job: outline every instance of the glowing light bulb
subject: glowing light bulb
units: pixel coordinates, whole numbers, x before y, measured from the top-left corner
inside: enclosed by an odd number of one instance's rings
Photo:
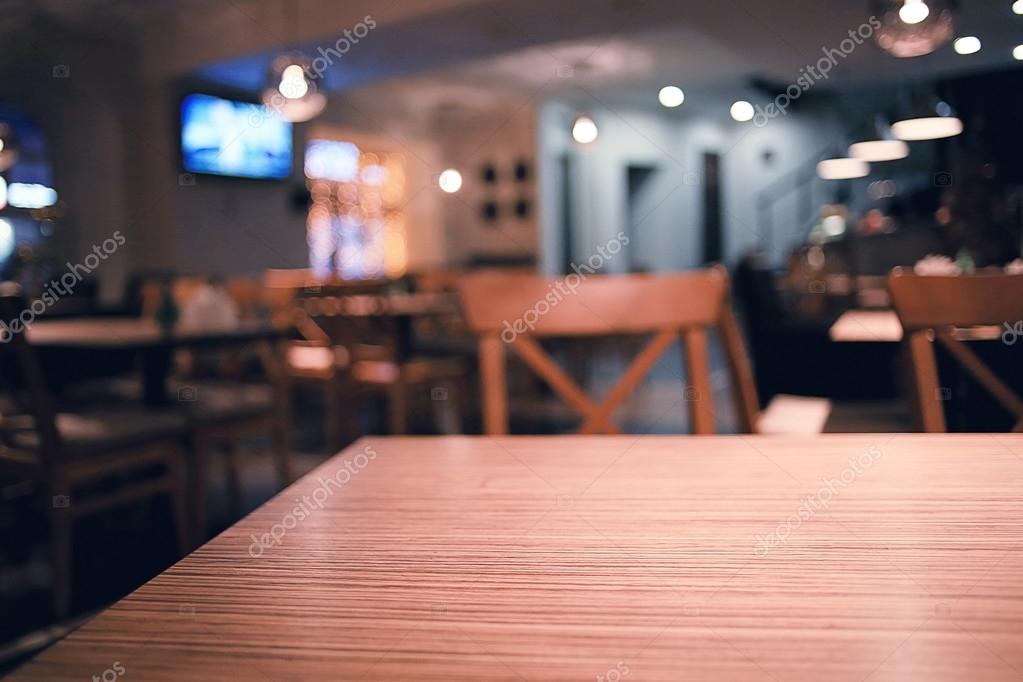
[[[281,81],[278,87],[279,92],[285,97],[289,99],[300,99],[308,93],[309,89],[309,85],[307,81],[302,67],[296,64],[291,64],[284,69],[282,73]]]
[[[730,114],[733,119],[738,122],[746,122],[752,119],[755,113],[753,106],[749,102],[740,100],[732,104],[730,110]]]
[[[301,66],[296,64],[291,64],[284,69],[282,73],[282,80],[303,79],[304,81],[305,75]]]
[[[589,144],[596,140],[598,136],[598,130],[594,121],[590,118],[586,116],[580,116],[575,120],[572,130],[572,136],[575,141],[581,144]]]
[[[967,55],[979,52],[981,48],[981,41],[976,36],[967,36],[955,40],[954,45],[953,44],[955,52],[961,55]]]
[[[462,177],[460,172],[454,169],[445,169],[440,175],[438,179],[438,183],[442,191],[449,193],[455,193],[459,191],[462,186]]]
[[[665,86],[658,92],[658,99],[661,105],[668,108],[678,107],[683,103],[685,98],[684,93],[678,86]]]
[[[925,20],[929,15],[930,11],[927,5],[921,0],[906,0],[899,11],[900,18],[904,23],[911,24],[916,24]]]

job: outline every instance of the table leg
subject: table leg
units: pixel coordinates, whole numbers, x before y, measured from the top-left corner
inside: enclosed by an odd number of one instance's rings
[[[172,398],[168,395],[167,382],[172,363],[172,351],[170,347],[149,349],[143,355],[142,361],[143,387],[143,398],[146,405],[153,406],[162,406],[170,403]]]

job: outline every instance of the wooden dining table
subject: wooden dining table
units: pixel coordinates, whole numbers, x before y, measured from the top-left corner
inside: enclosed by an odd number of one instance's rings
[[[877,342],[896,343],[901,341],[903,333],[902,326],[894,310],[864,310],[854,309],[845,312],[833,323],[829,330],[829,335],[832,341],[841,342],[855,342],[868,343]]]
[[[118,665],[127,679],[162,680],[829,680],[1018,680],[1023,672],[1023,435],[955,435],[875,434],[805,438],[752,436],[614,436],[373,438],[357,441],[212,541],[21,667],[12,680],[86,680]]]
[[[235,326],[189,329],[180,327],[169,330],[162,329],[152,319],[109,317],[84,317],[78,318],[36,321],[28,328],[27,335],[31,345],[44,355],[44,359],[58,357],[66,363],[88,363],[104,356],[130,354],[140,359],[143,382],[143,399],[148,406],[161,406],[171,402],[167,384],[171,369],[174,350],[186,348],[221,348],[282,339],[290,332],[289,328],[264,321],[245,321]]]

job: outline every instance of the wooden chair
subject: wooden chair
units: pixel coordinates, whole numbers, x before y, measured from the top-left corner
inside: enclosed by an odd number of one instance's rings
[[[238,517],[242,512],[241,462],[238,452],[239,442],[253,437],[269,436],[274,457],[279,488],[286,488],[293,480],[293,467],[290,445],[291,422],[289,394],[290,390],[281,344],[267,341],[256,345],[264,376],[261,381],[252,381],[225,371],[214,377],[180,378],[173,381],[188,420],[193,444],[192,476],[193,516],[192,538],[197,545],[205,539],[207,516],[206,501],[211,463],[215,449],[222,452],[232,512]]]
[[[923,430],[927,432],[943,432],[947,430],[933,342],[938,341],[970,376],[989,392],[1002,407],[1015,419],[1014,432],[1023,432],[1023,399],[1000,379],[963,341],[971,339],[999,339],[1008,325],[1012,329],[1023,317],[1023,275],[983,274],[964,276],[919,276],[897,269],[889,276],[889,287],[895,307],[904,329],[904,339],[908,343],[913,365],[916,399]]]
[[[729,305],[729,281],[725,269],[718,267],[681,274],[653,276],[592,276],[572,284],[572,275],[555,282],[531,275],[484,273],[465,276],[459,286],[468,326],[478,335],[484,414],[484,432],[493,436],[508,433],[505,345],[509,345],[528,366],[549,384],[556,394],[583,418],[580,433],[621,433],[610,417],[623,400],[633,392],[676,338],[682,340],[689,384],[686,390],[694,434],[710,434],[715,432],[713,396],[708,355],[708,330],[716,328],[724,343],[740,430],[747,433],[756,431],[759,413],[752,376],[736,322]],[[601,402],[591,399],[545,352],[537,340],[548,337],[588,337],[650,334],[654,335]]]
[[[204,353],[186,352],[178,354],[177,365],[182,374],[173,383],[188,419],[192,441],[191,483],[192,499],[190,531],[193,543],[200,544],[206,537],[207,511],[206,500],[214,449],[222,452],[231,510],[237,517],[242,513],[241,464],[237,447],[242,440],[267,434],[271,440],[280,488],[286,487],[293,478],[290,445],[291,425],[287,373],[284,362],[285,350],[270,342],[256,343],[255,352],[265,374],[264,381],[243,381],[240,375],[247,359],[251,359],[253,347],[221,349]],[[256,313],[265,300],[263,285],[257,280],[238,278],[227,283],[226,288],[243,315]],[[172,279],[172,293],[178,306],[184,306],[209,279],[197,276],[179,276]],[[162,294],[161,281],[143,283],[143,316],[153,316]],[[215,368],[211,377],[197,369],[200,365]],[[201,356],[208,362],[199,362]]]
[[[13,334],[6,328],[0,330],[0,375],[6,395],[0,418],[0,478],[16,481],[43,494],[49,518],[53,583],[53,606],[58,618],[66,617],[70,604],[73,526],[78,518],[156,496],[169,496],[182,554],[188,551],[186,499],[186,423],[182,415],[174,411],[153,411],[127,406],[108,409],[98,408],[72,413],[57,412],[34,351],[23,333]],[[0,285],[0,320],[14,320],[26,308],[26,301],[15,285]]]
[[[435,386],[444,386],[452,403],[457,400],[457,386],[464,375],[463,363],[451,359],[413,357],[407,345],[411,331],[410,324],[401,329],[401,316],[390,309],[389,299],[380,284],[369,283],[362,286],[351,284],[318,287],[299,293],[293,315],[293,322],[305,338],[289,349],[289,367],[292,379],[301,382],[315,382],[324,389],[327,436],[331,448],[340,448],[345,437],[356,430],[354,406],[363,395],[381,394],[387,397],[389,432],[399,436],[407,431],[409,419],[409,401],[412,390]]]

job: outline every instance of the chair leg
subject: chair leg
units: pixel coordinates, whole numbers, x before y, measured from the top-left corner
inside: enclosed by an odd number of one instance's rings
[[[293,470],[290,445],[289,430],[289,424],[284,420],[277,420],[274,425],[272,431],[273,446],[280,489],[287,487],[293,481]]]
[[[445,435],[457,434],[462,432],[462,425],[458,382],[451,380],[439,381],[439,388],[444,389],[444,398],[438,403],[434,402],[434,418],[438,425],[441,433]]]
[[[328,448],[333,452],[339,451],[343,446],[343,420],[340,391],[336,381],[327,381],[324,385],[324,425]]]
[[[400,381],[396,381],[390,388],[388,392],[388,411],[390,431],[391,435],[405,435],[407,426],[407,393],[405,385]]]
[[[208,435],[200,431],[195,431],[192,435],[192,465],[190,469],[191,480],[189,487],[191,492],[190,535],[195,546],[201,545],[206,540],[207,518],[207,496],[209,472],[209,462],[211,443]]]
[[[243,509],[240,476],[240,461],[238,455],[236,442],[230,439],[223,442],[225,474],[233,518],[240,518]]]
[[[72,574],[72,549],[74,521],[73,511],[68,506],[57,506],[52,499],[47,501],[50,506],[51,556],[51,566],[53,591],[53,608],[56,618],[60,620],[66,618],[69,612]]]
[[[188,554],[194,546],[198,544],[199,540],[192,537],[188,516],[187,496],[188,490],[187,474],[184,460],[176,453],[168,458],[167,464],[171,487],[170,492],[170,500],[172,507],[179,546],[182,556]]]

